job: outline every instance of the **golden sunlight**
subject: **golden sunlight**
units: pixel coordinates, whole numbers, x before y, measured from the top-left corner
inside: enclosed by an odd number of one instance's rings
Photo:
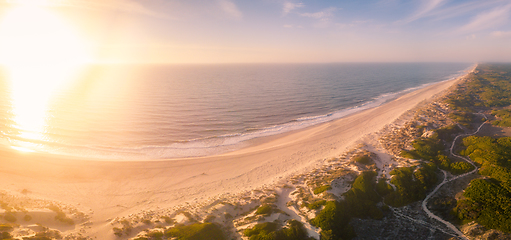
[[[84,41],[78,37],[73,28],[57,15],[44,7],[46,1],[28,0],[17,1],[18,4],[4,15],[0,27],[0,62],[7,68],[9,75],[15,127],[19,133],[18,137],[22,140],[12,143],[13,148],[19,150],[29,150],[35,148],[35,144],[30,144],[24,140],[43,140],[48,108],[52,97],[57,90],[73,79],[72,75],[76,73],[79,66],[90,61],[90,56]]]

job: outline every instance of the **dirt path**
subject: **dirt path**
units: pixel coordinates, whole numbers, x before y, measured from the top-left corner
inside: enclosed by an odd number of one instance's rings
[[[475,173],[479,168],[469,159],[459,155],[455,154],[453,150],[456,142],[460,137],[468,136],[477,134],[480,130],[487,122],[483,122],[474,133],[470,134],[463,134],[456,136],[450,148],[450,154],[467,162],[474,166],[474,170],[469,172],[452,178],[448,180],[446,171],[442,170],[444,177],[443,181],[429,194],[425,198],[422,203],[422,208],[427,214],[431,218],[435,219],[440,222],[444,224],[458,235],[462,239],[468,239],[459,229],[449,222],[444,220],[438,216],[432,213],[427,207],[428,200],[444,185],[447,183],[466,176]],[[487,119],[484,114],[478,113],[483,116]]]

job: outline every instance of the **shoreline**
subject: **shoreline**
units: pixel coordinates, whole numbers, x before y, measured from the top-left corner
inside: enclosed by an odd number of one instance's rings
[[[328,159],[340,156],[366,136],[376,133],[425,101],[434,99],[438,94],[442,94],[466,76],[466,74],[456,79],[439,82],[405,94],[381,105],[339,119],[276,136],[270,136],[268,141],[262,141],[258,144],[231,152],[212,156],[149,161],[101,161],[54,156],[46,154],[1,152],[0,179],[7,191],[19,192],[23,189],[30,191],[30,197],[52,200],[81,207],[91,212],[93,227],[91,234],[97,236],[103,235],[110,219],[150,210],[174,208],[192,203],[206,202],[218,196],[233,195],[289,181],[293,176],[310,172],[325,164]]]
[[[206,136],[192,139],[165,137],[151,144],[142,144],[126,146],[115,144],[118,140],[122,142],[122,138],[111,138],[110,144],[87,144],[83,143],[78,145],[62,143],[57,143],[53,141],[42,142],[35,147],[32,152],[61,156],[67,158],[81,158],[102,161],[118,161],[165,160],[187,158],[194,158],[221,154],[238,150],[252,145],[271,140],[272,137],[279,137],[286,133],[299,131],[314,126],[346,117],[368,109],[380,106],[405,94],[430,85],[454,79],[466,73],[471,68],[465,68],[452,74],[429,80],[435,80],[436,82],[423,83],[417,86],[410,86],[405,89],[371,95],[364,94],[363,87],[359,90],[364,102],[352,102],[353,106],[347,106],[324,113],[313,113],[309,115],[293,118],[276,124],[267,126],[263,124],[259,127],[250,128],[250,130],[241,130],[220,135]],[[10,148],[11,142],[4,142],[1,147]],[[144,136],[140,136],[140,140],[148,141]],[[24,147],[22,143],[16,146]],[[138,139],[132,141],[138,142]]]

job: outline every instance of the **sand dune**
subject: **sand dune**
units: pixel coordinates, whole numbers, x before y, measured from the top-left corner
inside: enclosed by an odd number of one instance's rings
[[[407,94],[381,106],[360,112],[338,120],[301,130],[267,138],[254,140],[251,146],[236,151],[215,156],[158,161],[130,162],[113,162],[61,157],[32,153],[20,153],[5,149],[0,152],[0,189],[15,192],[27,189],[33,197],[58,201],[76,206],[85,211],[92,211],[93,227],[90,234],[98,236],[111,229],[106,220],[119,216],[123,216],[145,210],[170,208],[178,205],[200,201],[223,194],[232,194],[272,184],[296,174],[309,171],[322,164],[327,159],[339,156],[351,146],[366,135],[378,131],[421,102],[449,88],[457,80],[452,80],[434,84]]]

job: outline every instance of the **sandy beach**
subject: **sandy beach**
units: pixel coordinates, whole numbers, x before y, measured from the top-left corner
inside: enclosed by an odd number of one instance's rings
[[[338,157],[369,134],[377,132],[423,101],[443,92],[460,79],[433,84],[406,94],[381,106],[354,114],[347,117],[301,130],[263,139],[257,139],[257,144],[236,151],[214,156],[156,161],[140,161],[114,162],[72,158],[33,153],[22,153],[7,149],[0,150],[0,189],[12,194],[24,193],[28,197],[53,201],[72,206],[90,215],[91,224],[85,235],[98,237],[98,239],[116,239],[112,234],[105,237],[111,230],[110,220],[117,217],[123,217],[143,211],[163,209],[170,209],[177,206],[204,202],[222,195],[232,195],[258,188],[284,183],[294,175],[308,172],[323,165],[330,158]]]

